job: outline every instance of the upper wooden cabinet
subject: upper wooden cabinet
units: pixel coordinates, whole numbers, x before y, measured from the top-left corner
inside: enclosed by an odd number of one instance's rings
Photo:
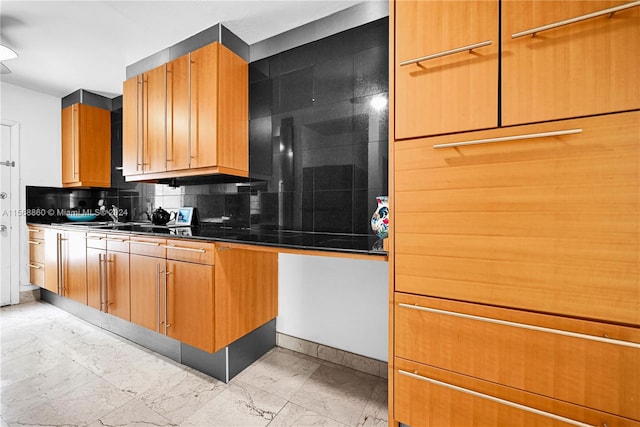
[[[395,2],[395,53],[395,138],[399,139],[461,131],[496,127],[498,123],[499,1],[426,1],[414,0]]]
[[[640,6],[633,7],[619,11],[611,15],[605,12],[610,8],[631,3],[627,1],[550,1],[502,0],[502,125],[510,125],[552,120],[636,109],[640,107]],[[569,23],[565,21],[603,11],[602,15]],[[546,30],[534,30],[547,26]]]
[[[166,66],[163,65],[141,75],[133,77],[125,81],[123,88],[123,172],[125,176],[157,173],[166,171],[166,135],[165,131],[166,121],[166,111],[165,107],[166,93]]]
[[[217,42],[205,46],[153,70],[125,81],[123,91],[123,157],[124,173],[128,180],[145,180],[220,173],[239,176],[248,176],[248,64],[226,47]]]
[[[111,128],[110,111],[84,104],[74,104],[62,110],[62,181],[63,187],[111,187]]]

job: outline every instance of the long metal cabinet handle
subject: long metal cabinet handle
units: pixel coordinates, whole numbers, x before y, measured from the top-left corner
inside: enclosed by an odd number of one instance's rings
[[[189,161],[188,159],[189,168],[191,168],[191,159],[197,158],[192,155],[191,151],[192,127],[192,92],[192,71],[191,73],[192,66],[195,62],[191,58],[191,54],[190,52],[188,58],[189,62],[188,75],[188,115],[189,119],[188,134],[188,151]],[[197,127],[197,120],[196,125]]]
[[[103,262],[102,258],[103,254],[102,253],[98,253],[98,261],[99,259],[98,268],[98,285],[99,295],[100,307],[100,311],[104,311],[103,289],[103,282],[102,284],[103,276]]]
[[[640,343],[626,341],[567,331],[532,325],[516,322],[507,321],[480,316],[472,315],[420,306],[403,303],[398,303],[400,307],[450,316],[479,321],[506,326],[514,327],[522,329],[531,330],[576,338],[594,341],[603,343],[640,349]]]
[[[103,269],[104,279],[104,301],[105,307],[104,311],[108,313],[109,311],[109,284],[108,263],[107,254],[103,254],[103,261],[104,265]]]
[[[457,386],[403,370],[399,369],[398,373],[415,379],[433,384],[478,397],[504,405],[539,415],[556,420],[579,427],[595,427],[595,426],[548,412],[499,398],[465,388]]]
[[[143,85],[142,77],[136,79],[136,171],[138,171],[140,166],[141,166],[139,152],[139,138],[142,127],[140,116],[141,116],[140,111],[142,107],[142,102],[141,97],[142,90],[141,86]]]
[[[167,335],[168,333],[168,327],[172,326],[168,322],[167,314],[168,310],[167,309],[167,277],[170,273],[171,274],[168,270],[167,272],[168,266],[165,267],[164,276],[164,334]]]
[[[202,253],[206,253],[206,250],[202,248],[197,249],[193,248],[182,247],[178,246],[170,245],[165,245],[164,247],[167,249],[172,249],[186,251]]]
[[[57,267],[57,277],[58,281],[57,286],[59,295],[63,295],[63,287],[62,283],[63,279],[62,273],[63,265],[61,261],[62,253],[62,242],[60,234],[56,234],[56,247],[57,257],[56,261]]]
[[[74,111],[76,106],[75,105],[71,107],[71,114],[72,112],[71,122],[72,130],[71,128],[72,144],[72,173],[75,178],[77,174],[75,166],[76,160],[75,149],[76,145],[75,140],[75,111]]]
[[[458,142],[437,144],[433,145],[434,149],[446,148],[464,146],[511,141],[527,139],[545,138],[546,137],[568,135],[581,133],[583,129],[571,129],[565,130],[547,132],[530,134],[518,135],[485,139],[474,140]]]
[[[404,66],[422,62],[442,57],[466,51],[471,51],[475,49],[487,46],[492,44],[491,40],[481,42],[453,49],[413,59],[401,62],[399,64],[401,67]]]
[[[131,244],[135,244],[153,246],[160,246],[160,243],[154,242],[135,241],[130,241]]]
[[[38,265],[32,264],[30,262],[29,267],[37,269],[42,269],[43,267]]]
[[[167,103],[168,97],[167,95],[168,83],[167,79],[168,67],[166,63],[164,66],[164,83],[165,87],[164,96],[164,150],[165,164],[164,166],[166,171],[167,165],[167,121],[168,123],[167,116]]]
[[[605,15],[610,15],[610,16],[619,11],[635,7],[640,6],[640,1],[633,2],[606,9],[595,12],[564,20],[527,30],[512,34],[512,39],[513,39],[529,35],[535,36],[536,33],[552,29],[597,17]]]
[[[160,318],[160,276],[161,272],[159,263],[157,263],[156,267],[156,309],[157,307],[156,314],[156,320],[157,332],[160,333],[160,325],[165,322],[163,322]]]
[[[40,245],[43,243],[39,241],[35,241],[29,240],[28,243],[31,244],[36,245]]]

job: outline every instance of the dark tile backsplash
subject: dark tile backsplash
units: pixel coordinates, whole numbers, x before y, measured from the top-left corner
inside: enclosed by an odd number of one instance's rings
[[[144,220],[146,211],[161,207],[168,210],[184,206],[197,206],[200,220],[215,222],[234,227],[261,227],[303,231],[372,234],[369,225],[370,217],[376,205],[375,196],[387,193],[388,150],[388,18],[379,20],[281,53],[250,64],[250,181],[220,183],[220,177],[204,177],[179,182],[175,189],[167,184],[127,183],[117,168],[122,162],[122,110],[112,112],[112,189],[71,190],[55,188],[27,187],[27,208],[44,208],[45,215],[32,216],[28,220],[50,222],[66,219],[45,214],[47,209],[87,208],[96,209],[101,198],[108,206],[115,205],[127,212],[121,220]]]

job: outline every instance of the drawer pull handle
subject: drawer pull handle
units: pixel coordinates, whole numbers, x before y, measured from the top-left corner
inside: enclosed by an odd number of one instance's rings
[[[206,250],[202,248],[197,249],[195,248],[179,247],[181,246],[165,245],[167,246],[163,246],[167,249],[173,249],[186,251],[202,253],[206,253]]]
[[[30,264],[29,263],[29,267],[37,269],[42,269],[43,267],[38,265]]]
[[[620,340],[585,334],[537,326],[522,323],[507,321],[485,317],[449,311],[402,303],[398,303],[400,307],[450,316],[496,324],[506,326],[508,326],[565,336],[595,341],[610,344],[640,349],[640,343]]]
[[[28,231],[35,233],[39,233],[43,231],[44,230],[38,229],[31,229]]]
[[[417,58],[401,62],[399,64],[401,67],[404,66],[422,62],[454,54],[466,51],[470,52],[474,49],[487,46],[492,44],[492,40],[488,40],[482,42],[453,49]]]
[[[108,238],[104,239],[108,242],[126,243],[130,241],[127,240],[121,239]]]
[[[513,141],[526,139],[545,138],[545,137],[558,136],[582,133],[582,129],[570,129],[564,130],[547,132],[530,134],[501,137],[466,141],[437,144],[433,145],[434,149],[446,148],[463,146],[476,145],[500,142]]]
[[[41,245],[42,243],[43,242],[29,240],[28,243],[30,244],[37,245]]]
[[[412,378],[430,383],[451,389],[478,397],[511,407],[546,417],[579,427],[595,427],[592,425],[581,422],[548,412],[506,400],[482,393],[429,378],[406,371],[402,370],[398,370],[398,373]]]
[[[610,15],[610,17],[616,12],[634,7],[640,6],[640,1],[633,2],[606,9],[572,18],[527,30],[512,34],[512,39],[513,39],[529,35],[535,36],[536,33],[557,28],[563,26],[571,24],[593,18],[605,15]]]
[[[133,244],[137,244],[142,245],[153,246],[157,247],[160,246],[160,243],[154,242],[133,241],[130,242]]]

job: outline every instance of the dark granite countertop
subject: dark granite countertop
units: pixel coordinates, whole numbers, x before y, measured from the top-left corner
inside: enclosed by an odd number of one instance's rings
[[[239,228],[225,227],[213,224],[205,224],[189,227],[155,226],[151,224],[133,223],[119,223],[115,225],[101,225],[97,223],[77,223],[71,222],[47,224],[30,222],[35,225],[53,225],[57,227],[61,226],[99,233],[101,232],[135,234],[174,238],[185,238],[247,244],[294,249],[359,254],[378,256],[386,256],[388,252],[374,248],[378,238],[372,235],[361,235],[280,230]]]

